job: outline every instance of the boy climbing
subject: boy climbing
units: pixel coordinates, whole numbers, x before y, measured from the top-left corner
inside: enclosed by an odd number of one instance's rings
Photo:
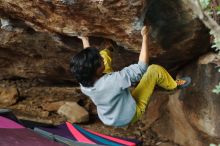
[[[113,72],[111,65],[112,60],[111,55],[111,50],[105,49],[100,52],[95,48],[90,47],[88,37],[79,37],[82,41],[85,49],[80,52],[75,56],[71,59],[70,65],[71,71],[79,82],[80,84],[81,90],[85,95],[89,96],[94,103],[97,107],[98,116],[104,124],[114,126],[124,126],[137,121],[145,111],[148,105],[152,94],[154,90],[155,84],[167,90],[172,90],[178,87],[185,87],[189,85],[190,81],[187,77],[185,80],[180,79],[175,81],[164,68],[158,65],[152,65],[148,66],[149,62],[148,43],[148,31],[146,26],[141,29],[142,41],[142,46],[141,51],[139,56],[139,60],[137,64],[133,64],[129,66],[122,69],[121,71]],[[136,84],[137,82],[138,84],[132,92],[130,91],[129,87]]]

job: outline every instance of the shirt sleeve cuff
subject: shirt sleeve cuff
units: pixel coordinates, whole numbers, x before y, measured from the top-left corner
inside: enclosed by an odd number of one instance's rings
[[[149,65],[141,61],[140,62],[139,60],[138,65],[140,65],[143,70],[147,70],[148,66]]]

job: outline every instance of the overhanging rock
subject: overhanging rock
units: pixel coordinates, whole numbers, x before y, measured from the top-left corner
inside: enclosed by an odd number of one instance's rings
[[[2,16],[7,16],[25,21],[28,24],[39,31],[47,31],[54,32],[70,36],[80,35],[98,36],[111,39],[118,43],[120,45],[128,49],[138,52],[141,45],[141,38],[140,31],[144,23],[151,25],[151,42],[150,53],[153,61],[161,64],[169,68],[174,68],[179,65],[181,65],[196,57],[200,54],[206,52],[209,47],[209,35],[207,31],[198,19],[193,18],[191,11],[183,4],[181,0],[173,0],[169,1],[165,0],[150,0],[146,1],[142,0],[131,1],[123,0],[48,0],[38,0],[34,1],[30,0],[0,0],[0,10]]]

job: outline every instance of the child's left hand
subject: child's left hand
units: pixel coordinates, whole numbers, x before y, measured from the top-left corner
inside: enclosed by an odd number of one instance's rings
[[[143,36],[147,36],[149,32],[149,28],[148,30],[146,26],[144,26],[141,31],[141,35]]]

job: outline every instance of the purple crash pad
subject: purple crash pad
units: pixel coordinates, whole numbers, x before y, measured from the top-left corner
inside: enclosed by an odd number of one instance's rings
[[[63,145],[49,140],[36,134],[30,130],[25,128],[19,129],[6,129],[0,128],[0,146],[63,146]]]
[[[63,146],[63,145],[47,139],[39,135],[17,123],[11,120],[4,117],[0,116],[0,146]]]
[[[15,129],[26,128],[21,125],[7,118],[0,116],[0,128],[8,128],[10,129],[13,128]]]

